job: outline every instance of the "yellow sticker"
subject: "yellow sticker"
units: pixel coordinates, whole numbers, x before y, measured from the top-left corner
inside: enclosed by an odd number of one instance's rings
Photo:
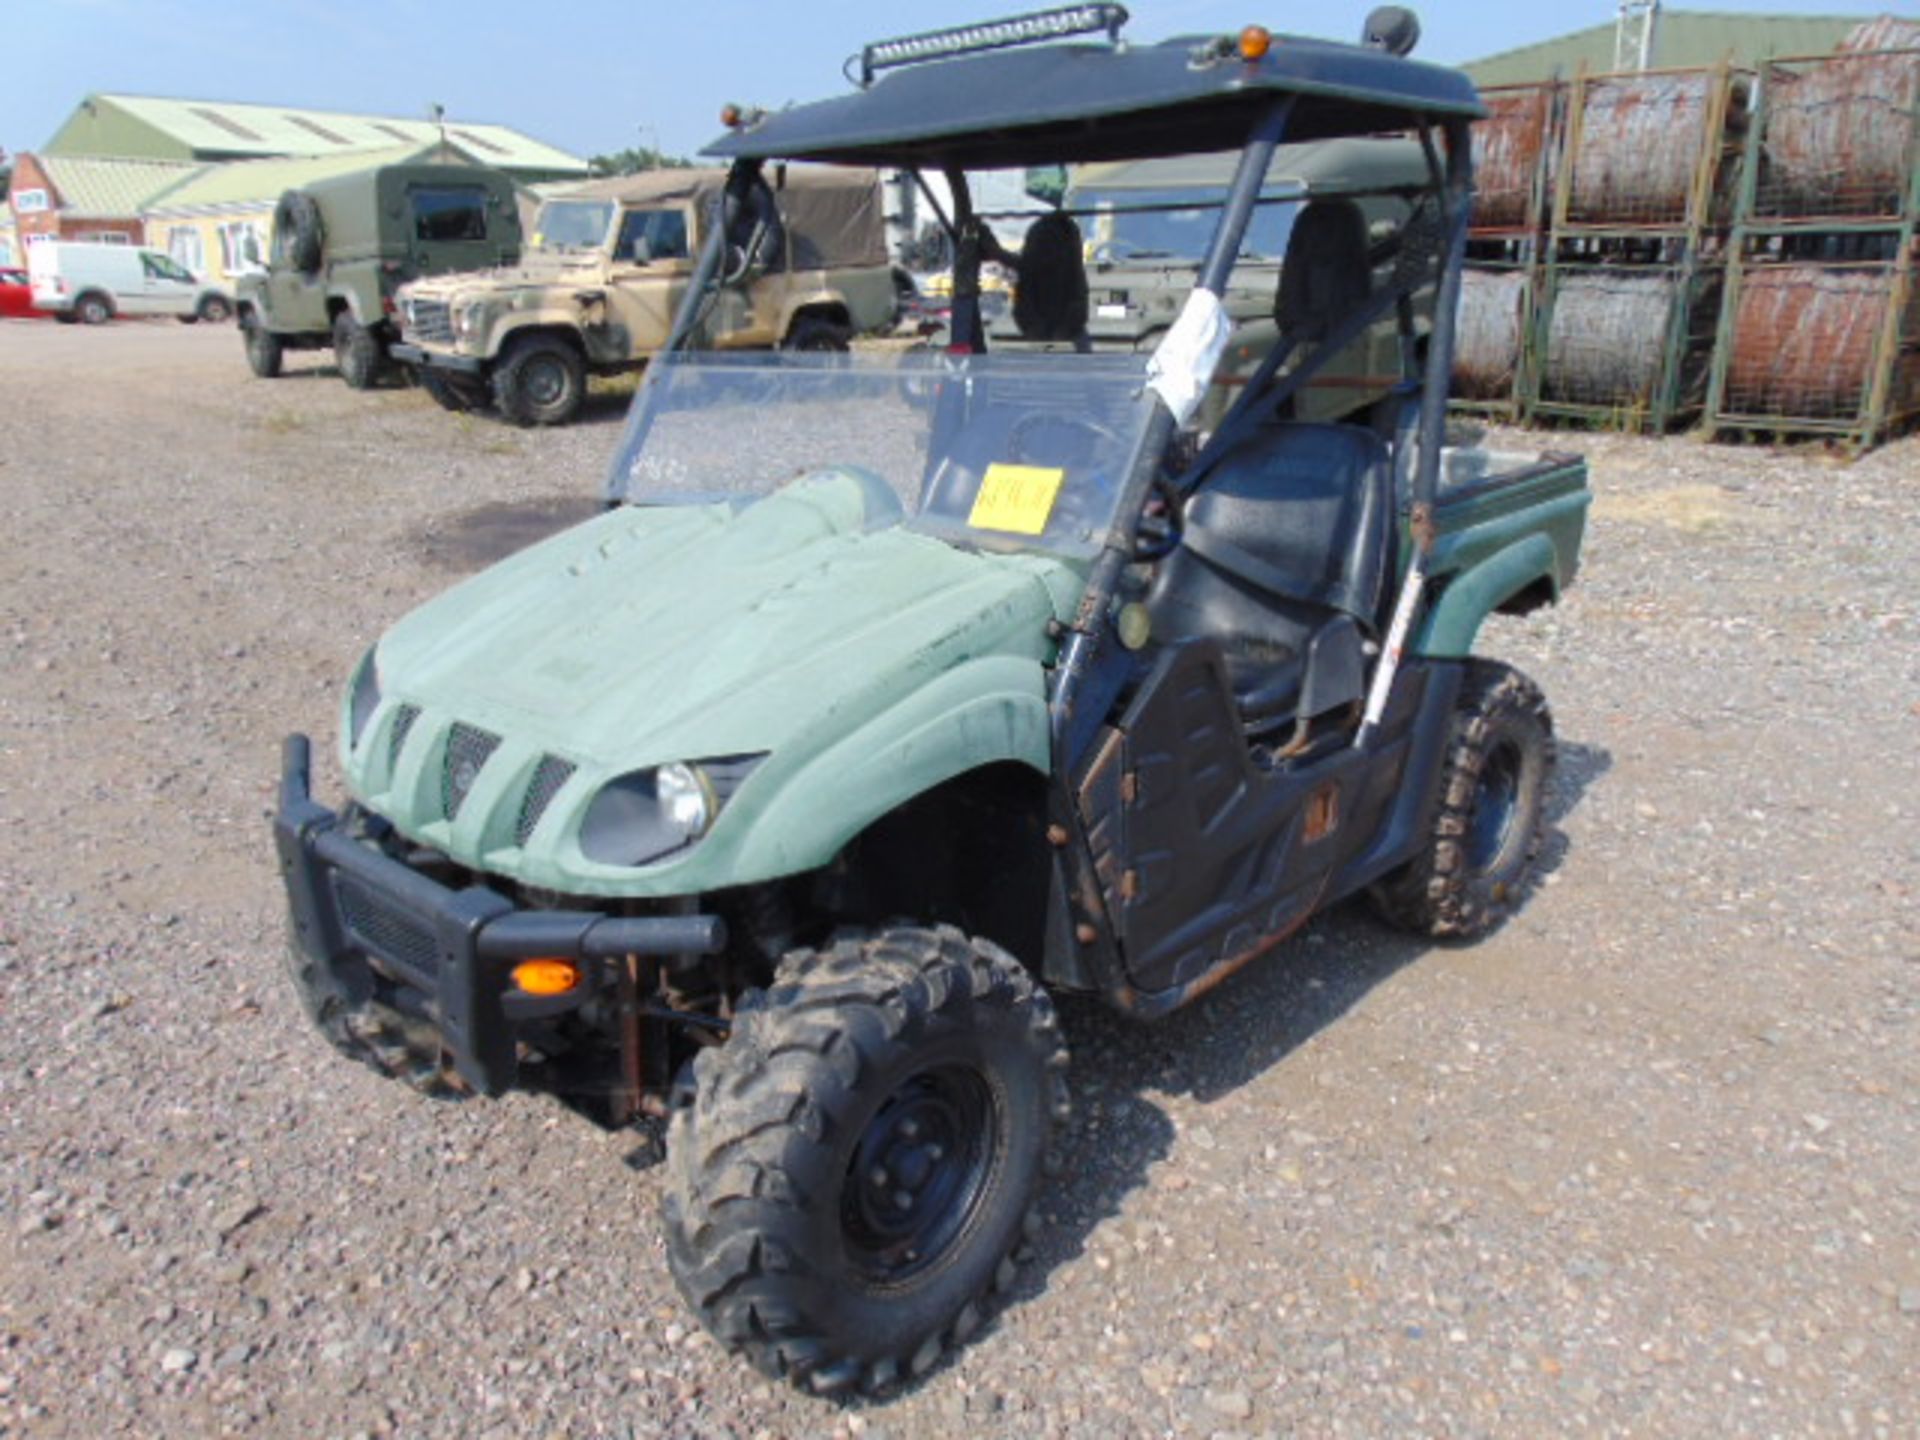
[[[1044,532],[1064,479],[1065,469],[991,463],[987,469],[966,523],[972,528],[1038,536]]]

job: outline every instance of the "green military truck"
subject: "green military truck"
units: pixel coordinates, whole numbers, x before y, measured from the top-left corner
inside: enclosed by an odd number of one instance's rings
[[[565,424],[580,410],[589,374],[609,375],[640,367],[664,345],[718,207],[726,172],[713,169],[673,169],[595,182],[546,201],[538,213],[532,247],[517,267],[416,281],[401,296],[403,343],[394,349],[441,404],[456,410],[494,405],[504,418],[521,425]],[[704,305],[694,343],[719,351],[746,348],[845,349],[850,337],[889,326],[898,305],[887,253],[878,176],[870,171],[796,167],[774,178],[764,210],[737,217],[722,284]]]
[[[283,195],[276,208],[268,267],[239,281],[236,309],[249,365],[259,378],[278,376],[285,351],[332,348],[343,380],[357,390],[374,386],[388,367],[388,349],[398,333],[393,321],[394,296],[403,283],[417,276],[514,262],[521,249],[521,229],[514,181],[504,173],[474,165],[410,162],[381,165],[317,181]]]
[[[288,738],[273,833],[290,911],[289,969],[315,1026],[340,1052],[437,1094],[545,1090],[610,1123],[666,1117],[665,1252],[680,1291],[720,1342],[769,1373],[818,1390],[886,1390],[966,1341],[1013,1278],[1069,1103],[1067,1044],[1050,995],[1079,992],[1147,1021],[1197,1000],[1350,896],[1421,937],[1482,936],[1525,900],[1547,823],[1554,726],[1535,683],[1475,649],[1485,619],[1554,602],[1575,578],[1590,495],[1578,457],[1494,455],[1444,444],[1453,330],[1473,191],[1470,125],[1485,112],[1465,75],[1404,58],[1412,17],[1388,9],[1360,46],[1246,32],[1149,44],[1058,42],[1064,29],[1119,30],[1125,11],[1100,3],[866,47],[855,92],[744,122],[709,148],[730,162],[725,211],[693,264],[667,346],[642,383],[609,472],[605,512],[506,560],[402,618],[370,647],[343,693],[338,756],[351,800],[337,812],[312,797],[310,742]],[[1233,166],[1178,318],[1154,353],[995,353],[982,333],[969,173],[1179,153],[1229,154]],[[732,220],[765,213],[783,160],[941,172],[951,180],[957,299],[947,354],[712,353],[688,349],[735,268]],[[1355,246],[1343,196],[1307,203],[1293,222],[1272,311],[1280,333],[1217,424],[1195,421],[1232,331],[1222,304],[1277,144],[1410,128],[1433,158],[1388,265]],[[1394,321],[1399,382],[1363,423],[1300,419],[1295,403],[1333,358],[1385,316]],[[1071,309],[1078,246],[1021,269],[1029,303]]]
[[[1087,304],[1068,324],[1079,332],[1065,341],[1040,341],[1039,346],[1084,343],[1092,349],[1153,351],[1163,340],[1190,290],[1233,170],[1230,160],[1213,154],[1077,166],[1061,207],[1076,220],[1087,259]],[[1428,175],[1424,154],[1416,141],[1395,138],[1350,137],[1278,147],[1222,301],[1236,329],[1199,420],[1207,427],[1225,411],[1235,392],[1280,336],[1274,312],[1278,278],[1297,216],[1308,203],[1343,200],[1350,245],[1381,257],[1373,278],[1382,275]],[[1397,325],[1386,316],[1326,365],[1296,401],[1298,419],[1338,419],[1376,404],[1398,379]],[[995,348],[1033,348],[1021,325],[1025,308],[1016,304],[997,313],[987,328]],[[1415,320],[1422,336],[1429,320],[1424,303]]]

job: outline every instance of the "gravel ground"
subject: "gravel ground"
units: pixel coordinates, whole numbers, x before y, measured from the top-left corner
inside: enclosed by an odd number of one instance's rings
[[[437,1106],[333,1058],[305,1027],[279,972],[281,909],[264,820],[283,731],[331,732],[340,685],[367,644],[408,607],[590,497],[617,432],[617,396],[571,430],[531,434],[437,411],[418,392],[351,393],[314,359],[276,383],[249,378],[230,327],[0,325],[0,815],[0,1434],[369,1436],[1110,1434],[1899,1436],[1920,1433],[1920,905],[1920,665],[1918,441],[1842,466],[1815,454],[1595,438],[1596,507],[1582,580],[1561,610],[1489,629],[1482,646],[1528,667],[1554,701],[1563,746],[1546,883],[1515,923],[1470,949],[1412,944],[1348,907],[1190,1011],[1150,1029],[1069,1005],[1078,1111],[1040,1256],[976,1343],[892,1403],[843,1407],[786,1393],[726,1359],[682,1311],[662,1260],[652,1137],[603,1134],[543,1099]]]

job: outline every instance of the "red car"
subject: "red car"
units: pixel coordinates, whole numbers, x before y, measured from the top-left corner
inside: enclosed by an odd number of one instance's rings
[[[27,270],[15,268],[0,268],[0,317],[43,316],[48,313],[33,306],[30,280]]]

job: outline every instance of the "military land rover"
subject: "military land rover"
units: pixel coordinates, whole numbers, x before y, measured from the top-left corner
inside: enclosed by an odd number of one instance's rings
[[[581,408],[588,374],[613,374],[639,367],[664,346],[725,184],[724,170],[675,169],[591,183],[546,201],[539,211],[532,245],[518,266],[416,282],[402,296],[403,341],[393,353],[417,369],[424,387],[445,407],[461,411],[493,404],[504,418],[521,425],[566,424]],[[851,336],[890,325],[897,306],[876,172],[794,167],[772,181],[770,205],[738,216],[728,242],[726,271],[703,313],[693,342],[701,349],[769,348],[844,349]]]
[[[342,379],[356,390],[373,386],[388,368],[387,351],[397,332],[391,317],[398,287],[418,275],[512,263],[519,255],[521,231],[514,181],[502,172],[469,164],[425,163],[411,158],[321,180],[283,194],[276,208],[268,268],[239,282],[236,310],[250,367],[262,379],[278,376],[285,351],[333,348]]]

